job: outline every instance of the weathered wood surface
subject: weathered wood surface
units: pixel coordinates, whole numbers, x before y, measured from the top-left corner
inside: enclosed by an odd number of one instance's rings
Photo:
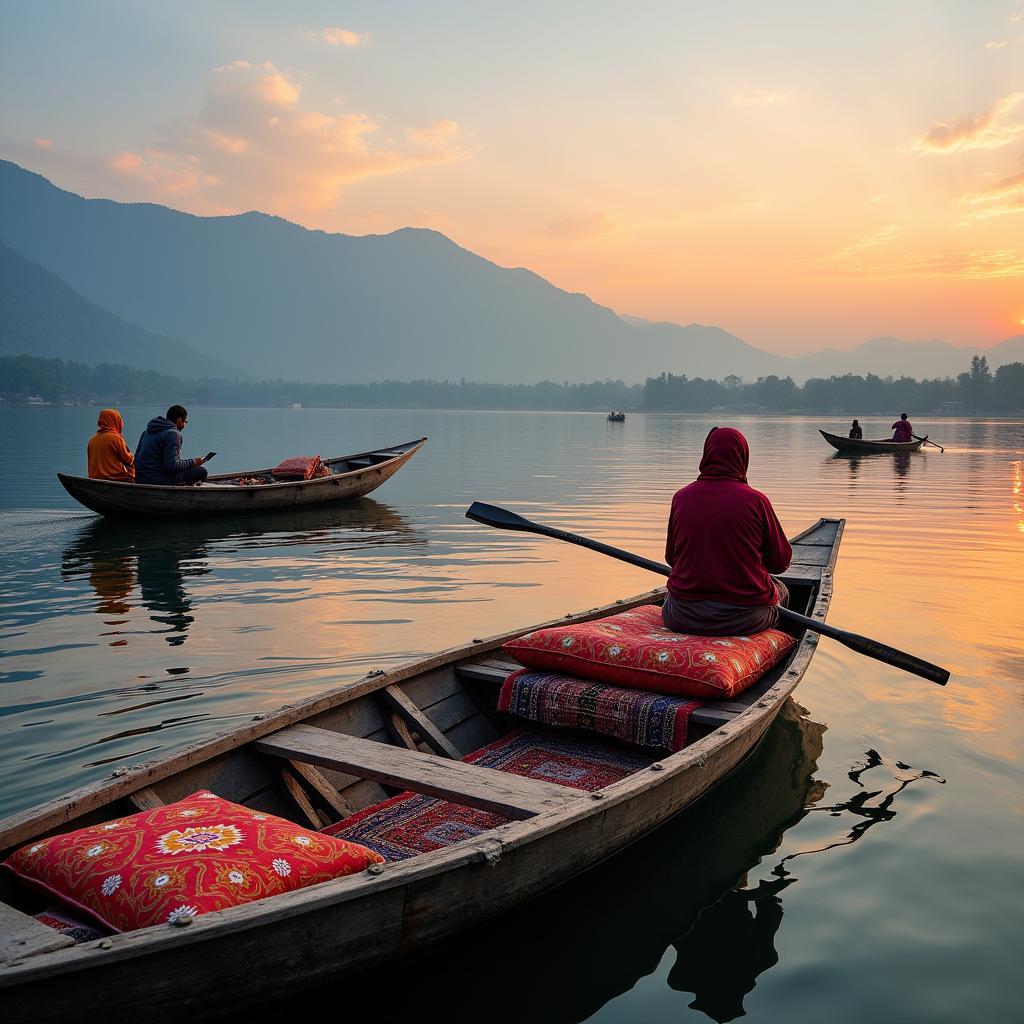
[[[298,775],[302,777],[341,818],[347,817],[353,813],[353,808],[340,794],[336,788],[313,766],[299,761],[289,761],[290,767]]]
[[[0,903],[0,965],[42,953],[73,946],[75,940],[3,903]]]
[[[208,483],[215,486],[180,486],[152,485],[93,479],[58,473],[58,479],[72,497],[87,507],[101,514],[123,516],[234,514],[312,506],[364,496],[381,485],[403,466],[426,443],[426,437],[406,444],[363,454],[372,459],[365,466],[310,480],[277,482],[258,486],[243,486],[232,483],[242,476],[269,474],[269,469],[247,471],[210,477]],[[326,461],[325,465],[342,467],[360,458],[344,456]]]
[[[255,742],[256,748],[263,752],[342,770],[392,786],[437,797],[517,819],[527,818],[560,807],[580,798],[578,791],[489,769],[338,734],[309,726],[295,725]]]
[[[150,787],[145,787],[130,795],[129,800],[137,809],[142,811],[155,809],[165,805],[165,801]]]
[[[415,730],[435,753],[457,760],[460,756],[459,752],[435,725],[409,698],[399,686],[385,686],[380,693],[384,699],[408,727]]]

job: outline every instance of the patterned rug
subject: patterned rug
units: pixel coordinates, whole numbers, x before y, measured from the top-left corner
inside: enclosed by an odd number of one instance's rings
[[[109,934],[108,930],[102,930],[92,923],[87,923],[75,917],[73,913],[57,907],[50,907],[34,915],[36,920],[71,938],[77,943],[81,943],[100,939]]]
[[[510,820],[502,816],[431,797],[407,792],[357,813],[341,822],[323,829],[325,833],[355,842],[379,853],[389,861],[396,861],[449,846],[487,831]],[[655,754],[635,753],[596,741],[584,741],[527,730],[518,730],[465,757],[462,761],[526,777],[588,791],[603,788],[647,766],[656,759]]]
[[[510,675],[503,684],[497,710],[552,727],[591,730],[627,743],[658,750],[678,751],[686,745],[689,716],[702,702],[578,679],[570,676],[524,669]]]

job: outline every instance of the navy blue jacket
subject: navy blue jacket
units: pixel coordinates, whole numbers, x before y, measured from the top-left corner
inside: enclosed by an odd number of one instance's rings
[[[174,423],[161,415],[150,420],[145,431],[141,436],[135,454],[136,482],[150,484],[173,484],[185,470],[195,465],[195,459],[180,459],[182,438]]]

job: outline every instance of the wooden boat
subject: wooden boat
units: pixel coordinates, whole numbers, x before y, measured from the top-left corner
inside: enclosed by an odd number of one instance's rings
[[[319,505],[364,496],[377,488],[398,471],[428,440],[420,439],[371,451],[324,460],[331,473],[325,477],[247,485],[239,482],[247,478],[270,478],[271,468],[212,476],[200,487],[153,485],[93,479],[58,473],[58,479],[73,498],[90,509],[107,516],[187,516],[259,512]]]
[[[607,420],[611,422],[625,422],[626,416],[624,412],[617,413],[613,412],[608,414]]]
[[[459,759],[502,736],[508,728],[495,710],[500,683],[515,666],[500,647],[528,630],[521,629],[457,647],[386,672],[375,672],[323,694],[280,709],[151,763],[114,769],[111,777],[0,822],[0,857],[38,838],[105,821],[175,800],[204,787],[235,802],[318,827],[325,817],[340,819],[406,789],[500,814],[511,820],[465,840],[369,871],[195,918],[189,928],[159,925],[78,945],[34,919],[40,902],[0,870],[0,995],[9,1021],[65,1019],[83,1006],[103,1005],[105,1018],[161,1020],[214,1017],[273,997],[410,952],[552,888],[625,847],[710,791],[753,751],[808,668],[819,634],[804,632],[781,662],[734,701],[705,703],[691,716],[691,744],[592,793],[465,763]],[[796,608],[822,620],[828,611],[843,520],[823,519],[793,539],[794,562],[784,577]],[[558,621],[585,622],[622,610],[663,601],[665,590],[655,590]]]
[[[889,454],[917,452],[928,439],[927,435],[909,442],[895,442],[883,439],[870,440],[854,439],[845,436],[832,434],[820,429],[819,431],[826,441],[840,452],[852,454]]]

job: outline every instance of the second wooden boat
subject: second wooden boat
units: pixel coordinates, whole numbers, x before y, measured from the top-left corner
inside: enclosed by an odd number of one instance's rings
[[[307,480],[289,480],[245,485],[242,480],[271,479],[271,468],[211,476],[202,486],[166,486],[93,479],[58,473],[58,479],[72,497],[93,511],[110,516],[194,516],[248,513],[321,505],[363,496],[373,491],[398,471],[428,440],[420,439],[371,451],[324,460],[329,475]]]
[[[927,435],[909,442],[895,442],[883,439],[877,440],[852,439],[845,436],[832,434],[823,430],[819,430],[824,439],[840,452],[854,454],[888,454],[917,452],[928,439]]]
[[[213,1018],[320,981],[407,953],[550,889],[625,847],[710,791],[754,749],[808,669],[819,638],[815,632],[801,633],[781,661],[735,700],[705,702],[690,716],[690,744],[675,753],[654,754],[620,744],[618,756],[638,763],[616,781],[589,791],[473,763],[483,749],[509,739],[513,725],[497,709],[498,690],[515,665],[501,646],[531,630],[520,629],[444,651],[391,671],[378,672],[271,713],[150,763],[116,768],[109,778],[0,821],[0,856],[45,837],[115,820],[143,809],[157,808],[204,789],[260,814],[274,814],[311,829],[346,820],[400,793],[418,794],[501,816],[487,828],[446,831],[440,847],[306,888],[194,917],[187,928],[168,922],[79,944],[34,919],[46,900],[6,871],[0,871],[0,992],[8,1021],[65,1020],[85,1006],[102,1005],[105,1020],[169,1020]],[[793,564],[784,576],[795,608],[820,620],[827,616],[843,520],[823,519],[793,539]],[[558,625],[590,622],[620,611],[660,604],[666,592],[657,590],[559,620]],[[577,742],[607,750],[608,740],[575,732]]]

